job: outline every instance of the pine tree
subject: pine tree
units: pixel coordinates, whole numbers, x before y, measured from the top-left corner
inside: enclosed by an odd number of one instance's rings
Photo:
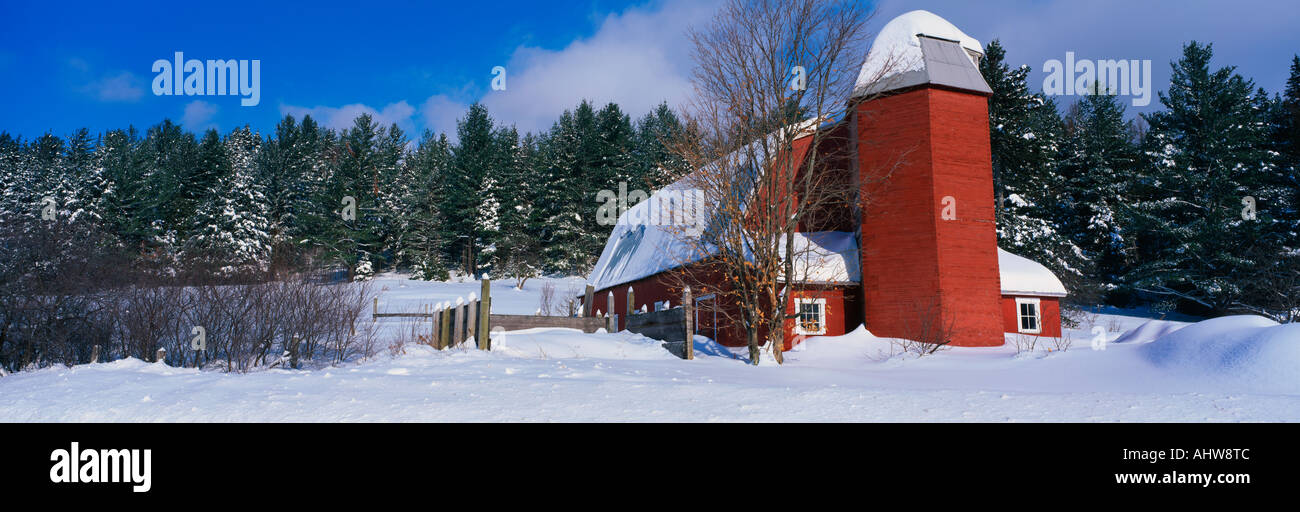
[[[1138,177],[1138,149],[1136,145],[1136,130],[1132,123],[1124,119],[1125,109],[1116,96],[1105,94],[1106,84],[1095,84],[1093,94],[1084,96],[1070,113],[1066,121],[1067,133],[1060,160],[1061,172],[1065,179],[1061,194],[1065,200],[1062,210],[1061,222],[1063,229],[1089,260],[1096,263],[1096,285],[1112,284],[1131,262],[1134,241],[1130,236],[1125,218],[1125,208],[1134,198],[1130,186]]]
[[[637,187],[649,191],[656,190],[686,175],[689,171],[689,167],[680,156],[670,150],[669,145],[684,135],[686,129],[667,103],[660,103],[653,112],[648,113],[637,122],[634,140],[634,172],[641,182]]]
[[[520,139],[516,129],[512,126],[498,131],[498,152],[501,156],[499,197],[501,201],[500,209],[499,236],[495,252],[502,274],[515,279],[518,287],[528,279],[541,274],[541,245],[539,240],[540,230],[536,224],[536,208],[537,192],[549,187],[539,186],[533,175],[536,155],[535,138],[530,135]]]
[[[327,152],[322,179],[316,187],[316,200],[319,207],[315,212],[312,233],[315,244],[322,249],[324,261],[343,265],[348,271],[349,276],[365,276],[373,272],[375,263],[381,260],[382,220],[378,203],[381,167],[377,143],[384,134],[369,114],[362,114],[355,119],[352,127],[342,133]],[[355,208],[355,218],[344,218],[348,207]],[[345,206],[345,198],[350,198],[355,202]]]
[[[68,178],[71,198],[70,219],[74,222],[85,222],[100,227],[104,210],[101,203],[102,195],[109,185],[102,162],[102,155],[86,128],[78,129],[69,139],[67,152]]]
[[[224,276],[258,274],[268,269],[271,247],[271,240],[268,204],[258,177],[256,163],[261,144],[260,137],[246,127],[233,130],[223,142],[224,154],[211,156],[222,161],[208,163],[213,170],[226,170],[207,191],[204,199],[192,219],[189,231],[192,235],[186,241],[181,256],[182,260]]]
[[[1283,94],[1276,102],[1273,119],[1273,146],[1278,155],[1277,164],[1280,171],[1280,181],[1279,186],[1289,188],[1292,193],[1286,199],[1285,209],[1290,212],[1292,221],[1300,221],[1300,56],[1294,56],[1290,68],[1290,74]]]
[[[1005,51],[995,39],[986,48],[986,56],[980,63],[980,69],[994,94],[989,98],[990,135],[999,239],[999,246],[1011,252],[1042,262],[1064,280],[1076,299],[1088,297],[1084,284],[1090,272],[1090,263],[1079,249],[1061,229],[1062,191],[1066,185],[1057,163],[1063,128],[1055,103],[1040,94],[1030,93],[1026,81],[1030,68],[1026,65],[1012,70],[1005,62]]]
[[[490,264],[490,253],[484,258],[484,250],[492,246],[495,240],[499,202],[495,195],[496,183],[494,173],[499,160],[492,119],[483,105],[476,103],[469,108],[465,118],[457,122],[458,141],[452,149],[451,170],[445,181],[442,209],[449,253],[448,261],[457,262],[454,266],[465,273],[476,273],[479,265]],[[467,253],[471,259],[466,262]]]
[[[274,138],[268,138],[259,154],[258,179],[263,186],[268,203],[268,217],[270,221],[273,252],[272,261],[278,264],[286,264],[297,257],[292,240],[298,233],[296,229],[300,222],[300,208],[304,202],[306,189],[302,182],[309,179],[308,174],[312,168],[308,159],[316,156],[307,154],[306,138],[293,116],[287,115],[277,124]]]
[[[383,256],[381,262],[384,267],[396,266],[398,255],[403,246],[402,240],[407,222],[404,201],[410,194],[411,181],[404,175],[403,161],[405,157],[407,141],[404,133],[395,123],[379,132],[376,149],[376,164],[379,183],[377,195],[377,216],[378,224],[375,228],[376,238],[373,251]]]
[[[103,217],[106,225],[117,237],[128,251],[138,256],[144,256],[152,253],[148,245],[151,240],[154,198],[150,187],[146,180],[151,159],[137,130],[132,127],[122,130],[112,130],[103,137],[101,162],[109,185],[101,196]]]
[[[345,193],[337,186],[338,163],[341,152],[334,132],[322,128],[308,115],[303,118],[299,128],[293,155],[288,157],[287,165],[293,170],[288,171],[292,192],[287,207],[291,216],[285,226],[289,242],[295,246],[295,256],[309,259],[319,257],[327,264],[341,263],[344,259],[337,257],[336,251],[342,224],[340,210]]]
[[[1254,85],[1229,66],[1211,72],[1212,46],[1192,42],[1184,46],[1182,59],[1174,63],[1169,91],[1158,96],[1167,110],[1144,116],[1151,126],[1143,145],[1154,175],[1141,183],[1143,190],[1133,216],[1141,233],[1138,243],[1140,263],[1126,278],[1139,290],[1173,301],[1180,300],[1199,305],[1202,311],[1224,312],[1248,308],[1251,301],[1243,277],[1257,272],[1262,262],[1247,255],[1270,243],[1268,232],[1276,227],[1273,210],[1279,202],[1279,191],[1269,185],[1277,171],[1266,154],[1266,97],[1252,94]],[[1256,220],[1246,219],[1243,204],[1253,199],[1257,207]]]
[[[443,219],[439,207],[442,202],[442,181],[447,173],[450,160],[450,144],[445,134],[436,136],[427,130],[417,147],[407,160],[405,166],[405,179],[409,181],[408,194],[404,199],[406,215],[406,227],[400,257],[401,261],[411,267],[413,279],[442,280],[448,277],[444,254],[446,241],[443,236]]]

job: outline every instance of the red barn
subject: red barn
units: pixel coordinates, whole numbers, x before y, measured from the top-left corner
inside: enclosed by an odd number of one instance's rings
[[[952,324],[954,346],[999,346],[1008,332],[1060,337],[1059,299],[1067,294],[1060,281],[1042,265],[997,248],[987,100],[992,92],[977,69],[983,46],[940,17],[925,11],[912,11],[891,21],[880,32],[859,75],[856,95],[871,98],[859,103],[852,115],[834,126],[809,128],[840,131],[843,147],[845,175],[869,201],[861,212],[843,212],[843,222],[801,232],[794,242],[812,250],[800,280],[811,284],[795,293],[786,311],[798,316],[787,324],[787,350],[805,336],[843,334],[862,324],[876,336],[906,337],[921,305]],[[674,201],[690,203],[690,191],[680,183],[665,188],[622,214],[589,280],[596,291],[590,311],[626,312],[629,288],[634,290],[635,310],[680,306],[681,295],[665,273],[683,265],[708,265],[708,254],[691,254],[654,215],[651,205]],[[744,345],[743,326],[727,325],[708,310],[730,307],[706,292],[695,298],[702,311],[697,317],[697,332],[732,347]],[[806,136],[794,142],[795,159],[812,138]]]

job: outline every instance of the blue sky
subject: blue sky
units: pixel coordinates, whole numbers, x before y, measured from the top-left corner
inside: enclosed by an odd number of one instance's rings
[[[82,126],[98,131],[132,124],[143,128],[170,117],[192,130],[214,127],[224,131],[246,123],[267,132],[282,115],[309,113],[328,126],[343,127],[359,112],[370,112],[386,122],[396,122],[415,137],[421,130],[450,131],[468,103],[482,99],[496,117],[530,131],[544,128],[581,98],[618,102],[637,116],[661,101],[680,102],[689,96],[690,51],[682,32],[708,20],[714,0],[605,0],[562,2],[500,0],[491,2],[313,2],[300,5],[155,2],[114,5],[108,2],[5,2],[0,5],[0,129],[30,137],[49,131],[63,136]],[[955,0],[880,0],[872,31],[897,14],[913,9],[933,10],[979,40],[1001,39],[1013,63],[1032,66],[1031,87],[1041,86],[1043,62],[1073,51],[1082,59],[1152,59],[1157,90],[1167,87],[1169,62],[1177,58],[1182,44],[1191,38],[1215,43],[1217,65],[1231,64],[1271,92],[1281,90],[1292,54],[1300,53],[1300,8],[1295,1],[1238,0],[1230,2],[1149,2],[1128,0],[971,2]],[[261,61],[261,103],[255,107],[241,107],[237,96],[154,96],[152,63],[178,51],[194,59],[257,59]],[[507,67],[507,91],[490,91],[491,69],[498,65]]]

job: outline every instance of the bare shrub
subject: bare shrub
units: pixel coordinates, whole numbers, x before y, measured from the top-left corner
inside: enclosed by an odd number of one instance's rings
[[[387,349],[389,354],[394,357],[405,354],[405,347],[409,344],[424,344],[432,342],[429,333],[429,321],[413,319],[408,318],[403,321],[401,326],[397,329],[396,334],[389,339]]]
[[[1071,334],[1068,331],[1064,331],[1060,337],[1051,338],[1051,342],[1053,347],[1052,350],[1057,351],[1065,351],[1070,349],[1073,343]]]
[[[902,328],[904,336],[890,342],[903,353],[921,357],[933,354],[948,347],[953,340],[956,325],[953,317],[945,317],[937,299],[923,302],[913,302],[911,314],[905,315]]]
[[[1114,333],[1118,333],[1122,331],[1122,325],[1119,319],[1114,317],[1108,319],[1106,326],[1108,332]]]
[[[560,307],[557,307],[555,312],[570,317],[577,316],[582,307],[580,297],[586,292],[574,283],[570,283],[564,293],[564,297],[560,300]]]
[[[547,281],[542,284],[540,291],[538,312],[542,315],[552,315],[555,311],[556,305],[555,300],[556,288],[553,282]]]
[[[1035,351],[1040,340],[1040,336],[1018,333],[1012,338],[1016,349],[1016,354],[1027,353],[1032,353]]]

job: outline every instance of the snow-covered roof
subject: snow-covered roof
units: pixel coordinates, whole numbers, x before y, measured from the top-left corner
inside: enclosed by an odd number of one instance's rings
[[[795,254],[801,256],[794,269],[796,281],[808,283],[843,284],[861,282],[860,263],[857,240],[854,233],[837,231],[794,233]]]
[[[598,290],[648,277],[673,268],[696,262],[708,256],[708,252],[682,239],[694,226],[706,226],[714,211],[701,205],[685,205],[685,200],[678,206],[667,203],[674,197],[691,197],[693,203],[697,198],[684,178],[656,192],[647,199],[631,207],[620,216],[589,278],[589,283]],[[686,212],[691,225],[665,224],[664,217],[679,211]],[[659,211],[658,223],[652,215],[652,205]]]
[[[855,85],[856,95],[873,94],[901,88],[930,83],[990,94],[991,90],[978,71],[978,64],[969,52],[984,55],[982,43],[963,32],[948,21],[929,11],[915,10],[898,16],[885,25],[875,39]]]
[[[649,224],[618,226],[607,244],[589,279],[595,289],[599,290],[635,281],[702,260],[713,254],[681,239],[685,235],[682,231]],[[797,280],[808,283],[833,284],[850,284],[861,282],[859,249],[853,232],[797,232],[794,237],[795,253],[800,256],[793,269]]]
[[[716,252],[700,243],[689,243],[682,237],[697,235],[713,222],[714,208],[707,207],[703,192],[693,187],[693,175],[689,175],[653,193],[648,199],[629,208],[621,214],[588,280],[597,290],[637,280],[705,259]],[[760,139],[750,143],[722,158],[734,166],[748,165],[763,158]],[[796,139],[809,135],[827,120],[820,118],[811,118],[785,127],[787,135]],[[823,238],[812,241],[813,245],[830,244],[828,251],[845,250],[842,242]],[[848,270],[838,271],[813,269],[813,274],[830,276],[851,275]],[[684,214],[688,225],[678,222],[668,222],[671,216]],[[767,144],[775,145],[781,132],[768,134]],[[856,241],[852,247],[856,255]],[[720,165],[716,161],[708,166]],[[845,261],[856,261],[855,257]]]
[[[1062,297],[1067,296],[1067,290],[1058,278],[1046,267],[1029,259],[998,249],[1001,290],[1004,295],[1049,296]]]

